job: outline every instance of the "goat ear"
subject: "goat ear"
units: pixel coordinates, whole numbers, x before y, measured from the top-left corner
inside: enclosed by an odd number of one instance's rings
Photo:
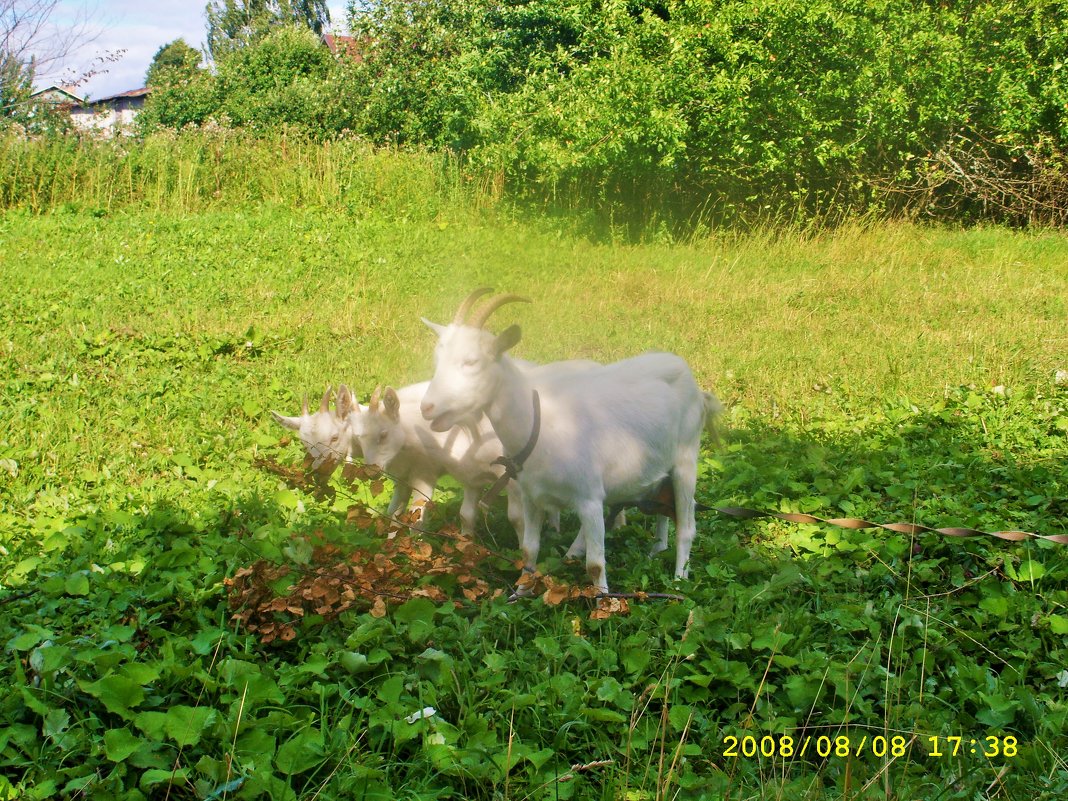
[[[495,338],[493,347],[495,355],[499,356],[515,346],[521,340],[521,330],[519,326],[513,324],[502,332]]]
[[[296,431],[300,429],[301,418],[297,417],[287,417],[273,411],[272,410],[271,414],[275,422],[288,429]]]
[[[344,419],[352,409],[352,397],[350,392],[346,385],[340,384],[336,400],[336,413],[339,418]]]
[[[437,334],[439,338],[443,335],[447,327],[439,324],[434,323],[424,317],[420,317],[421,321],[428,327]]]
[[[399,398],[395,390],[391,387],[387,387],[384,396],[383,401],[386,415],[395,422],[399,420]]]

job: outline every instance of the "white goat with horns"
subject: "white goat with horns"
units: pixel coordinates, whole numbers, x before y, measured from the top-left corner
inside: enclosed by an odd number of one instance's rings
[[[430,432],[428,425],[412,413],[428,436],[417,440],[423,443],[421,447],[402,449],[404,434],[398,425],[387,432],[384,425],[374,426],[374,434],[368,437],[369,451],[365,455],[361,443],[364,421],[397,420],[398,393],[387,389],[384,409],[381,403],[381,388],[375,389],[368,406],[361,406],[343,383],[337,393],[336,411],[330,409],[331,388],[326,389],[317,412],[310,414],[307,396],[305,396],[300,417],[288,417],[272,411],[272,416],[277,423],[296,432],[305,450],[304,469],[313,471],[325,480],[340,464],[351,465],[354,458],[365,457],[366,462],[383,470],[391,468],[395,487],[386,513],[392,516],[404,509],[415,510],[431,499],[438,480],[458,458],[459,449],[470,449],[472,434],[458,428],[455,433],[441,434]],[[465,494],[465,511],[462,516],[465,531],[473,530],[476,493],[472,491],[470,500]],[[412,403],[417,405],[427,386],[425,382],[400,390],[412,396]],[[483,461],[487,463],[500,454],[500,445],[487,424],[485,428],[496,447],[495,453]],[[494,480],[491,474],[483,483]]]
[[[676,577],[685,578],[692,542],[696,532],[694,495],[701,433],[721,407],[715,397],[699,389],[685,360],[669,353],[649,353],[608,365],[537,381],[520,369],[505,353],[520,341],[521,329],[514,324],[497,336],[482,328],[492,313],[506,303],[530,301],[515,295],[499,295],[486,302],[465,324],[459,316],[447,327],[423,320],[438,336],[434,374],[420,407],[434,431],[445,431],[461,420],[484,412],[508,454],[530,451],[517,476],[523,499],[522,548],[526,573],[536,569],[542,523],[547,511],[573,507],[582,522],[579,536],[568,555],[576,556],[585,548],[587,572],[592,583],[603,592],[608,591],[604,549],[604,507],[656,496],[668,479],[673,491],[676,526]],[[538,400],[545,424],[529,450]],[[471,295],[460,309],[465,313],[475,299],[491,291],[482,288]]]
[[[303,399],[301,416],[292,417],[284,416],[272,410],[271,415],[278,424],[297,433],[305,450],[304,469],[313,471],[324,477],[328,476],[342,463],[361,455],[357,445],[343,428],[342,423],[356,403],[343,385],[338,394],[336,412],[330,408],[332,389],[328,386],[322,397],[318,410],[314,413],[309,413],[309,401],[306,393]]]

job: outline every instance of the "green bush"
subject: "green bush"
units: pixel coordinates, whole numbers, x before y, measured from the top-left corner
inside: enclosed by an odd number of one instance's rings
[[[202,125],[211,120],[262,131],[291,127],[321,139],[351,126],[343,107],[335,100],[342,82],[334,79],[337,63],[312,32],[303,28],[291,26],[277,28],[255,44],[235,50],[219,63],[217,73],[204,72],[157,90],[150,98],[141,119],[145,131],[161,127],[179,128],[187,125]]]
[[[1068,184],[1063,177],[1068,96],[1061,61],[1068,47],[1065,0],[928,4],[912,0],[711,0],[702,3],[652,0],[538,0],[422,2],[378,0],[353,11],[351,23],[361,59],[335,61],[309,32],[286,28],[223,59],[217,73],[156,94],[145,122],[176,127],[214,117],[257,129],[289,125],[320,139],[351,129],[375,143],[426,146],[460,152],[474,169],[495,176],[519,196],[570,207],[636,211],[644,224],[655,218],[818,215],[909,206],[959,215],[996,214],[1016,220],[1067,206]]]
[[[715,0],[711,2],[595,2],[567,5],[556,0],[425,5],[388,0],[353,20],[362,40],[371,43],[357,73],[366,103],[363,130],[376,141],[411,141],[466,149],[477,163],[499,170],[520,190],[581,204],[593,199],[666,202],[691,207],[711,196],[723,212],[736,208],[865,208],[887,187],[910,186],[930,157],[966,133],[997,144],[992,158],[1010,160],[1044,137],[1063,143],[1066,96],[1058,53],[1064,53],[1063,2],[929,4],[906,0],[870,2]]]

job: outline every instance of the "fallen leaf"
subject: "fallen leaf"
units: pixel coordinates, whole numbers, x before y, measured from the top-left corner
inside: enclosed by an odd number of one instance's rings
[[[590,619],[606,619],[614,615],[622,615],[629,614],[629,605],[624,598],[602,597],[598,599],[597,606],[590,614]]]

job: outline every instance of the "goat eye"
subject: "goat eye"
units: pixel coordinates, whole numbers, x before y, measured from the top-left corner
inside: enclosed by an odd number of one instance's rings
[[[388,435],[388,431],[382,431],[379,435],[379,441],[385,441]]]
[[[467,359],[463,361],[463,367],[474,367],[478,365],[478,359]]]

